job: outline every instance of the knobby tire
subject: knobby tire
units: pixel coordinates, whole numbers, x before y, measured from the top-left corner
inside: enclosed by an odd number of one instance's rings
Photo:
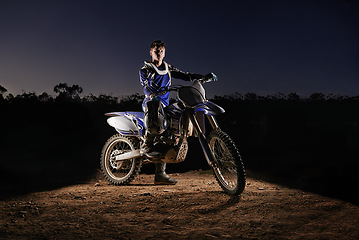
[[[240,195],[244,190],[246,182],[246,176],[244,167],[242,159],[238,150],[233,140],[226,133],[219,129],[214,129],[209,135],[207,139],[209,145],[216,159],[215,163],[212,167],[215,177],[218,183],[225,192],[230,195]]]
[[[115,185],[127,185],[134,180],[139,173],[142,166],[142,159],[130,159],[119,163],[121,168],[117,170],[112,166],[115,164],[110,162],[111,154],[116,153],[113,151],[118,151],[118,153],[124,153],[128,151],[134,150],[139,148],[139,142],[137,138],[132,137],[128,137],[118,134],[116,134],[109,138],[102,149],[100,162],[101,170],[107,180],[111,183]],[[121,171],[125,171],[123,177],[117,177],[116,174],[121,175]]]

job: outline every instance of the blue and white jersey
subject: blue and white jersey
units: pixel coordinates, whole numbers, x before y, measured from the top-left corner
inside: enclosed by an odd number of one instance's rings
[[[169,92],[163,95],[158,94],[159,90],[163,87],[171,87],[171,77],[181,79],[187,81],[192,81],[196,79],[200,79],[204,76],[199,74],[194,74],[187,72],[183,72],[176,68],[170,65],[163,61],[163,64],[157,68],[152,62],[145,61],[145,65],[141,68],[140,73],[140,81],[146,96],[144,102],[148,101],[151,94],[155,94],[161,101],[165,106],[169,106]]]

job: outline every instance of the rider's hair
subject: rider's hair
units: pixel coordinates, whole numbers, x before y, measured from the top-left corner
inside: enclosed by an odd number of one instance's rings
[[[150,48],[151,49],[155,48],[155,47],[159,48],[162,47],[166,48],[165,43],[163,41],[159,40],[156,40],[152,42]]]

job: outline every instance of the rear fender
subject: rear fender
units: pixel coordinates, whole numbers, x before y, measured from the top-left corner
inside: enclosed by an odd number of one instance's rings
[[[195,113],[200,112],[204,112],[204,114],[212,116],[218,115],[224,113],[225,111],[223,108],[218,105],[214,103],[209,101],[205,101],[205,102],[199,104],[194,107],[194,111]]]
[[[108,124],[116,129],[116,131],[123,135],[132,136],[142,136],[142,135],[144,128],[143,120],[137,116],[134,115],[130,113],[123,112],[119,112],[114,114],[115,113],[105,114],[108,116],[112,116],[106,120]]]

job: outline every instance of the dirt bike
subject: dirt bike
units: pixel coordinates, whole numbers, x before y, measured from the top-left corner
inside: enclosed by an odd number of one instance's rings
[[[162,89],[161,94],[171,91],[177,91],[177,98],[175,102],[164,108],[162,114],[160,111],[159,115],[163,116],[163,131],[156,137],[154,147],[159,154],[158,156],[150,158],[140,149],[144,141],[145,128],[144,119],[145,117],[143,112],[115,112],[104,114],[110,117],[107,121],[109,125],[115,128],[118,133],[109,138],[103,147],[101,155],[101,169],[104,175],[109,182],[115,185],[127,185],[137,176],[141,168],[143,162],[149,162],[156,163],[160,162],[169,163],[178,163],[184,161],[186,157],[188,149],[187,137],[193,136],[198,138],[206,159],[208,163],[213,170],[215,177],[224,192],[230,195],[238,195],[242,193],[245,187],[246,177],[243,162],[234,141],[224,132],[220,128],[215,118],[216,115],[224,113],[224,109],[212,102],[205,99],[205,90],[202,85],[205,81],[195,80],[191,86],[182,86],[178,85]],[[212,129],[208,134],[206,133],[208,128]]]

